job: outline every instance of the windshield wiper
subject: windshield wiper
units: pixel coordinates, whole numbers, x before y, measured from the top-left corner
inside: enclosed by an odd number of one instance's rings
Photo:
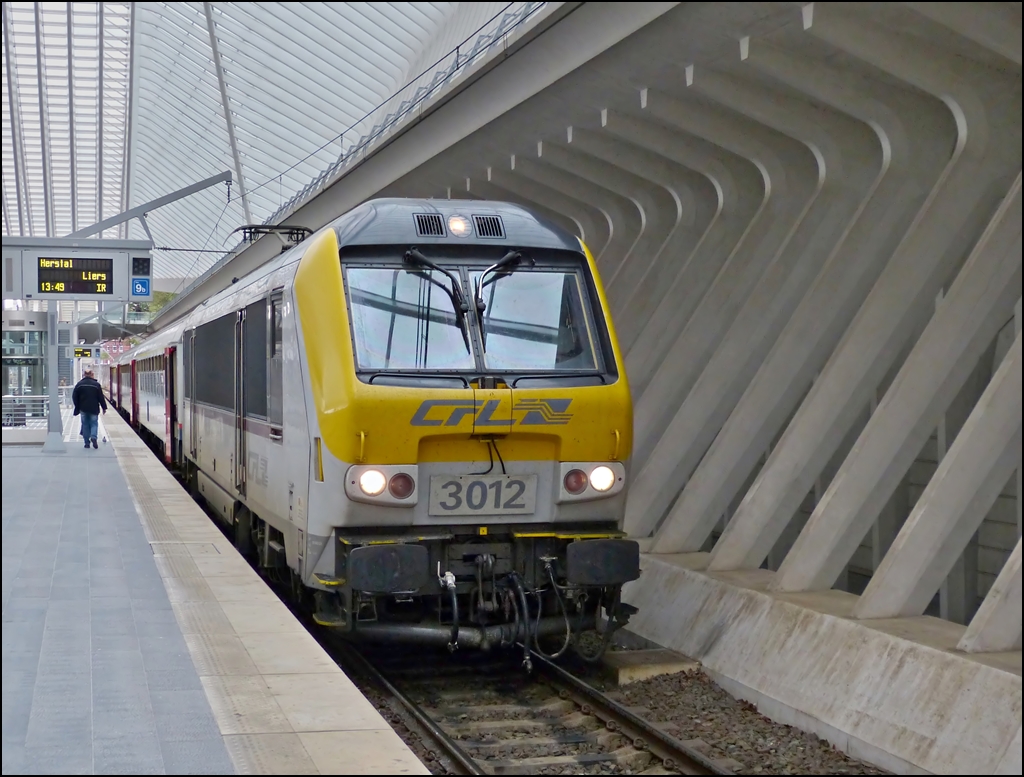
[[[468,328],[465,318],[466,314],[469,310],[469,305],[466,299],[460,282],[454,274],[427,259],[417,248],[411,247],[404,255],[405,263],[421,266],[441,273],[448,277],[452,285],[450,290],[441,283],[426,275],[422,275],[427,281],[436,285],[445,291],[451,302],[456,315],[457,323],[462,333],[467,352],[471,350],[470,346]]]
[[[518,265],[523,259],[521,252],[517,251],[511,251],[498,262],[485,269],[477,279],[475,293],[475,305],[478,317],[482,319],[482,315],[486,308],[486,304],[483,298],[483,288],[485,284],[484,280],[486,276],[494,272],[505,269],[513,265]]]

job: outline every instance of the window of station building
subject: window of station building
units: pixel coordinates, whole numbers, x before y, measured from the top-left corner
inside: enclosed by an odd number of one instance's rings
[[[195,401],[230,410],[234,408],[235,327],[237,318],[237,314],[233,312],[196,328],[193,346],[193,372],[195,384]]]
[[[245,310],[243,359],[244,407],[245,415],[261,418],[267,418],[268,392],[268,351],[267,347],[269,323],[267,311],[267,300],[263,299],[249,305]]]

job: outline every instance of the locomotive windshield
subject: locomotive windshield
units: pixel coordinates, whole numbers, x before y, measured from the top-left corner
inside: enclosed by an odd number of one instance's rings
[[[361,370],[472,370],[476,364],[468,345],[451,297],[445,290],[446,277],[441,273],[430,270],[351,268],[346,272],[357,361]]]
[[[357,367],[361,371],[388,372],[500,372],[504,374],[599,374],[603,369],[601,350],[581,265],[565,262],[541,265],[534,262],[513,263],[485,274],[490,262],[464,264],[411,262],[406,259],[402,266],[369,266],[346,262],[345,275]],[[471,307],[477,307],[478,315],[468,314]]]
[[[579,275],[575,271],[540,270],[523,269],[509,274],[487,276],[480,292],[486,306],[481,319],[485,366],[489,369],[508,371],[593,370],[598,368],[593,342],[585,315]],[[481,273],[473,273],[473,287],[478,289]]]

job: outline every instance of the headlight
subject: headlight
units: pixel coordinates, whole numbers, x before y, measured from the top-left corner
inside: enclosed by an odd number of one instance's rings
[[[598,466],[590,473],[590,483],[593,488],[600,492],[605,492],[612,488],[615,482],[615,474],[608,466]]]
[[[359,477],[359,485],[361,490],[368,496],[377,496],[383,492],[387,484],[387,480],[383,473],[376,470],[365,470]]]
[[[453,215],[448,219],[448,224],[451,234],[457,237],[464,237],[470,234],[470,226],[468,220],[461,216]]]

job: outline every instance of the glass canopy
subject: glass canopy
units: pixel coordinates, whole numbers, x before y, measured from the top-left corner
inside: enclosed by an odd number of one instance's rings
[[[219,184],[147,214],[147,225],[158,248],[154,253],[158,289],[175,290],[208,269],[238,242],[231,231],[246,223],[269,223],[297,201],[314,195],[318,186],[389,127],[394,126],[417,101],[434,94],[512,28],[545,3],[454,3],[432,2],[352,3],[52,3],[3,2],[3,234],[62,236],[225,171],[232,172],[232,185]],[[104,237],[146,238],[145,227],[138,220],[105,231]]]

